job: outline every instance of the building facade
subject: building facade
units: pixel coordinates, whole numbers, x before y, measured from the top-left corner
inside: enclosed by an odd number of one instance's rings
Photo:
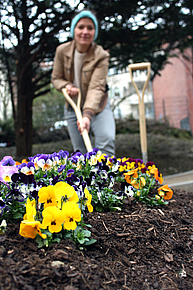
[[[170,124],[168,125],[178,128],[189,130],[193,133],[193,90],[192,51],[191,49],[187,49],[183,54],[187,57],[183,57],[177,50],[178,57],[173,57],[168,59],[169,62],[161,72],[160,70],[160,75],[156,75],[153,81],[152,86],[153,90],[154,102],[155,119],[159,121],[166,121]]]
[[[115,119],[121,119],[128,118],[129,116],[135,119],[139,119],[139,109],[138,111],[139,98],[137,94],[131,81],[129,72],[121,72],[116,73],[113,69],[110,69],[107,81],[109,88],[109,95],[111,106],[113,110]],[[145,114],[147,119],[154,119],[154,109],[153,100],[152,85],[150,81],[145,92],[144,98],[145,108]],[[133,71],[133,78],[138,88],[141,96],[143,86],[146,79],[146,71]]]

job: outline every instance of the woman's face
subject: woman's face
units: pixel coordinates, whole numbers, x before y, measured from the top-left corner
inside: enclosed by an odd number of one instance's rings
[[[86,52],[90,45],[93,41],[95,34],[95,27],[93,21],[89,18],[83,18],[79,20],[75,27],[74,32],[74,38],[76,43],[76,47],[79,52]]]

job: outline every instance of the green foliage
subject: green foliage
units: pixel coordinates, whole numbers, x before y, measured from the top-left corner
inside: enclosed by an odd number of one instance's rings
[[[84,249],[82,248],[90,245],[96,243],[97,240],[92,238],[89,237],[91,237],[91,233],[88,229],[84,229],[85,226],[90,227],[92,226],[88,225],[79,223],[81,224],[77,226],[77,227],[73,233],[72,239],[76,244],[80,246],[80,249]]]
[[[54,89],[52,89],[49,93],[34,100],[33,105],[33,125],[34,129],[43,128],[49,128],[53,126],[55,122],[59,121],[64,120],[64,96],[59,92]]]
[[[50,233],[49,230],[42,230],[43,233],[47,235],[46,239],[44,239],[39,235],[36,236],[35,241],[37,242],[38,248],[47,247],[51,246],[54,243],[60,243],[60,242],[62,238],[62,233]]]
[[[101,192],[96,188],[94,188],[90,191],[92,195],[92,201],[95,209],[99,212],[105,212],[110,211],[110,212],[118,210],[121,210],[124,198],[120,200],[119,199],[115,192],[111,189],[107,187],[104,187],[102,192]]]
[[[57,233],[50,233],[49,230],[42,230],[42,233],[46,234],[48,236],[44,239],[39,235],[36,236],[35,241],[37,242],[38,248],[47,247],[51,246],[54,243],[59,243],[63,239],[69,239],[73,241],[80,250],[82,250],[86,247],[93,244],[98,240],[91,238],[91,232],[87,229],[84,228],[86,227],[88,228],[92,226],[87,224],[81,223],[79,223],[79,224],[75,230],[73,231],[62,230],[61,232]]]
[[[182,139],[192,139],[192,135],[190,131],[183,129],[175,128],[170,126],[166,123],[153,120],[146,120],[146,127],[147,133],[150,133],[154,135],[160,135]],[[131,133],[131,134],[135,133],[139,133],[139,120],[135,120],[131,118],[127,118],[120,120],[116,120],[116,134],[120,134]]]
[[[0,185],[1,199],[5,201],[6,199],[6,204],[7,208],[6,210],[2,210],[0,207],[1,220],[4,219],[8,222],[9,221],[11,221],[12,223],[13,220],[20,221],[22,220],[23,216],[25,213],[26,208],[25,207],[25,201],[20,201],[14,194],[14,193],[13,189],[13,194],[9,194],[7,186],[4,183],[0,182]],[[11,186],[10,189],[12,189],[13,188]]]
[[[8,142],[13,143],[13,142],[15,138],[14,124],[14,120],[11,118],[9,118],[9,119],[0,121],[0,127],[2,131],[0,135],[0,142]]]

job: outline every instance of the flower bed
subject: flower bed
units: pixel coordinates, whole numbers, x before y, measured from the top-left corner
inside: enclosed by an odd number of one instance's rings
[[[193,280],[192,253],[192,228],[193,194],[179,190],[174,192],[166,186],[161,186],[163,179],[154,163],[143,164],[142,160],[127,158],[117,159],[102,155],[97,149],[84,156],[77,152],[71,155],[64,151],[48,155],[37,155],[19,165],[11,156],[4,157],[0,164],[1,192],[1,199],[0,204],[1,212],[0,259],[0,289],[62,289],[66,290],[89,289],[95,290],[102,289],[192,289]],[[60,220],[61,211],[64,216],[72,208],[71,219],[64,217]],[[50,223],[50,216],[59,210],[59,212]],[[167,203],[167,199],[171,198],[173,192],[174,197]],[[31,239],[22,236],[31,235]],[[75,226],[75,230],[67,228]]]
[[[104,212],[120,210],[127,199],[131,198],[136,201],[141,201],[153,206],[158,206],[167,204],[167,200],[172,198],[173,191],[167,185],[161,186],[163,179],[156,165],[152,162],[145,163],[140,159],[110,157],[102,153],[97,149],[93,149],[93,151],[83,155],[79,152],[75,152],[70,157],[68,152],[62,150],[57,153],[49,154],[39,154],[21,162],[15,162],[11,156],[5,156],[0,163],[0,178],[1,198],[0,202],[1,218],[1,231],[4,232],[6,227],[6,223],[13,220],[20,220],[20,235],[26,238],[36,239],[39,247],[51,245],[54,242],[60,242],[61,239],[69,238],[82,247],[97,242],[92,237],[89,229],[90,225],[84,223],[84,213],[93,211]]]

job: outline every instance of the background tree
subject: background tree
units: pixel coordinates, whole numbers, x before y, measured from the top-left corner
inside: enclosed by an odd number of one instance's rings
[[[182,51],[187,47],[192,46],[193,38],[193,1],[189,0],[147,0],[141,1],[131,0],[129,1],[125,0],[115,1],[107,0],[103,6],[99,0],[89,0],[84,1],[85,5],[96,10],[101,24],[101,29],[99,41],[105,48],[110,50],[111,56],[111,66],[115,66],[118,68],[125,68],[130,63],[146,61],[151,62],[151,65],[154,75],[159,72],[167,61],[168,56],[173,54],[175,49]]]
[[[13,114],[15,122],[16,157],[30,156],[32,151],[32,104],[34,99],[44,94],[51,89],[46,87],[50,82],[51,67],[47,66],[53,59],[56,46],[59,44],[58,38],[56,37],[59,30],[63,29],[63,32],[68,27],[73,11],[65,1],[29,1],[25,0],[19,1],[8,0],[6,1],[0,1],[1,15],[1,33],[2,31],[1,45],[4,63],[11,93],[13,100]],[[13,99],[15,95],[16,100]]]
[[[54,125],[57,121],[61,121],[64,120],[64,98],[62,94],[55,89],[52,89],[50,92],[34,100],[33,109],[33,128],[37,129],[38,130],[49,129],[49,131],[51,127],[54,127]]]
[[[1,46],[4,57],[3,57],[12,98],[15,127],[17,156],[30,156],[32,147],[32,104],[34,99],[41,95],[45,94],[49,89],[47,86],[50,82],[51,67],[46,65],[53,61],[55,49],[61,40],[58,36],[65,32],[69,32],[70,19],[81,2],[85,8],[94,9],[97,13],[101,29],[97,42],[110,50],[111,58],[110,66],[115,66],[118,68],[126,68],[129,63],[136,62],[147,61],[151,62],[154,73],[158,73],[162,68],[168,57],[176,48],[182,51],[187,47],[192,46],[193,16],[193,4],[191,0],[146,0],[142,1],[130,0],[105,0],[107,1],[95,0],[68,1],[45,0],[47,1],[17,0],[0,0],[2,40]],[[73,3],[73,8],[67,3]],[[16,103],[14,100],[14,94],[16,97]],[[15,109],[15,102],[17,106]]]
[[[0,91],[0,109],[2,113],[2,119],[6,121],[8,118],[8,106],[10,101],[10,97],[9,93],[8,84],[7,82],[4,82],[1,78],[0,83],[1,88]]]

